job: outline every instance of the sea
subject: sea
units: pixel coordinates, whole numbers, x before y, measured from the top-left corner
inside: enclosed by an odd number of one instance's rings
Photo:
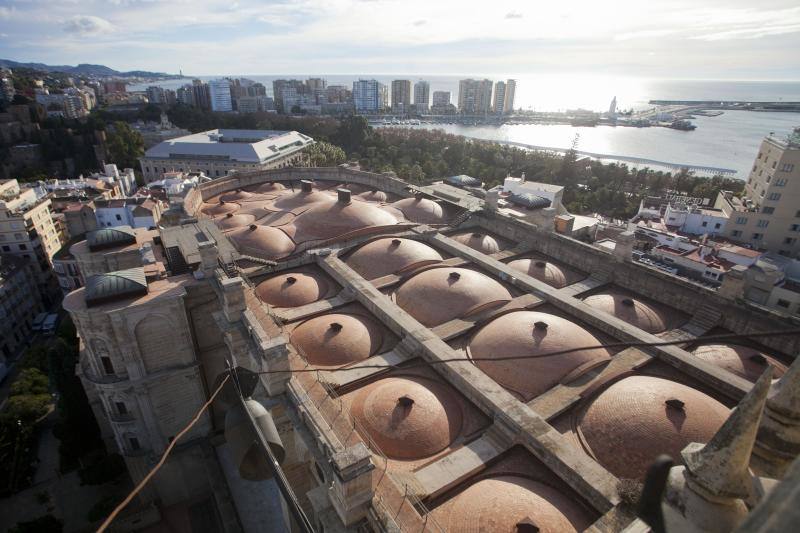
[[[692,121],[698,128],[692,131],[680,131],[661,127],[639,128],[602,126],[590,127],[528,124],[524,125],[474,126],[451,124],[424,124],[413,127],[442,129],[451,133],[479,139],[514,142],[556,150],[564,150],[570,147],[578,133],[578,151],[602,155],[603,161],[622,161],[632,167],[660,168],[659,162],[696,167],[712,167],[735,170],[733,177],[746,179],[762,139],[768,135],[784,136],[800,125],[800,113],[779,112],[725,111],[722,115],[714,117],[697,117]],[[394,79],[427,80],[431,91],[450,91],[453,103],[457,100],[459,80],[467,77],[491,79],[495,81],[511,78],[517,80],[515,108],[538,111],[561,111],[584,109],[601,112],[608,110],[611,101],[616,97],[618,110],[642,110],[654,107],[649,100],[686,100],[800,102],[800,81],[665,80],[609,76],[558,75],[460,76],[346,75],[294,75],[272,76],[243,74],[229,77],[247,78],[264,84],[270,94],[275,79],[320,77],[326,79],[329,85],[351,85],[356,79],[376,79],[388,85]],[[191,77],[129,86],[128,91],[144,90],[149,84],[175,89],[191,81]],[[652,161],[647,163],[635,163],[625,158],[636,158]],[[206,82],[221,76],[197,76]],[[696,171],[703,175],[711,172]]]

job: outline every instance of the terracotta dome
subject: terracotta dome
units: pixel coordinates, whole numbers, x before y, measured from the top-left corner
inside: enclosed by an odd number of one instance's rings
[[[238,201],[247,200],[255,196],[251,193],[240,189],[236,189],[235,191],[225,193],[220,196],[220,199],[226,202],[234,202]]]
[[[316,366],[340,366],[364,360],[378,352],[383,342],[383,330],[381,326],[369,318],[350,314],[332,313],[309,319],[298,326],[291,335],[291,342],[310,363]]]
[[[473,249],[488,255],[496,253],[503,249],[496,239],[493,237],[480,232],[468,232],[451,236],[452,239]]]
[[[681,460],[680,453],[686,445],[692,442],[706,443],[716,432],[729,415],[729,409],[711,397],[695,389],[682,384],[661,378],[645,376],[631,376],[616,382],[597,396],[588,407],[578,423],[579,438],[599,463],[619,478],[643,479],[647,469],[659,454],[667,454],[677,461]]]
[[[385,192],[376,190],[369,191],[363,192],[357,195],[358,197],[368,201],[377,202],[386,202],[388,198]]]
[[[294,238],[297,242],[320,239],[328,239],[347,234],[354,231],[366,228],[396,225],[398,221],[393,216],[374,205],[364,202],[352,202],[345,204],[332,199],[313,206],[296,218],[293,223],[295,229]]]
[[[372,440],[385,455],[392,459],[411,460],[429,457],[447,448],[459,435],[462,425],[462,410],[459,402],[448,386],[429,379],[412,376],[384,378],[362,389],[353,400],[351,411],[354,417],[362,426]]]
[[[769,355],[750,347],[733,344],[712,344],[698,347],[692,352],[695,356],[727,370],[754,383],[759,378],[768,365],[774,366],[773,378],[779,378],[784,374],[787,368],[784,364]]]
[[[212,216],[224,215],[225,214],[235,212],[239,209],[239,205],[235,203],[227,203],[221,199],[218,203],[211,205],[207,204],[200,210],[205,214]]]
[[[266,207],[276,210],[288,211],[300,208],[307,208],[319,202],[329,202],[335,200],[332,195],[316,190],[308,192],[300,190],[296,192],[283,195],[271,203]]]
[[[609,292],[590,296],[584,299],[585,303],[596,309],[601,310],[647,332],[654,334],[664,332],[668,327],[668,321],[664,314],[653,306],[641,300],[616,292]]]
[[[567,284],[567,277],[564,271],[557,265],[545,260],[525,258],[526,259],[519,259],[509,262],[508,266],[526,274],[555,288],[564,288]]]
[[[433,516],[439,525],[446,531],[469,533],[488,532],[508,532],[537,531],[541,533],[558,533],[582,531],[592,524],[592,517],[570,497],[548,485],[520,476],[507,475],[488,478],[478,481],[433,511]]]
[[[508,290],[497,281],[479,272],[463,268],[432,268],[415,275],[402,284],[395,294],[396,303],[425,326],[434,327],[453,319],[464,317],[483,308],[508,302],[512,297]]]
[[[278,275],[265,280],[258,284],[256,291],[261,300],[275,307],[288,308],[302,306],[317,301],[326,295],[330,287],[325,277],[320,274],[312,273],[291,272]]]
[[[234,244],[239,252],[244,254],[267,259],[278,259],[287,256],[295,249],[295,245],[289,237],[282,230],[267,226],[252,224],[232,231],[226,235]]]
[[[386,275],[397,273],[409,268],[441,261],[442,257],[436,250],[426,244],[416,240],[403,238],[382,238],[370,242],[364,245],[351,254],[346,263],[367,280],[377,279]]]
[[[495,362],[491,361],[475,361],[476,365],[501,385],[523,397],[526,401],[543,393],[567,377],[574,378],[589,369],[609,360],[609,352],[604,348],[584,350],[561,355],[545,356],[540,354],[602,344],[594,335],[571,321],[552,314],[530,311],[515,311],[496,318],[476,332],[470,341],[467,350],[470,357],[478,359],[511,356],[525,356],[525,359]]]
[[[286,188],[282,183],[274,182],[269,182],[258,185],[254,190],[259,193],[271,193],[284,191]]]
[[[413,222],[424,224],[435,224],[444,223],[445,215],[442,206],[436,202],[426,198],[417,197],[413,198],[406,198],[390,204],[401,211],[407,219]]]
[[[255,216],[251,214],[237,213],[228,213],[223,216],[219,217],[215,220],[216,225],[221,229],[228,230],[252,224],[255,220]]]

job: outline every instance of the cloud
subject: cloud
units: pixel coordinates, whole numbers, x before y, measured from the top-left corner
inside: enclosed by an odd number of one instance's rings
[[[504,18],[507,19],[521,19],[523,18],[523,14],[515,11],[511,11],[507,13],[506,14]]]
[[[90,15],[78,15],[69,19],[64,26],[64,30],[70,33],[75,33],[86,36],[105,34],[113,31],[114,27],[109,21],[99,17]]]
[[[413,26],[417,26],[417,27],[425,25],[427,22],[426,20],[420,19],[421,20],[417,20],[412,23]]]

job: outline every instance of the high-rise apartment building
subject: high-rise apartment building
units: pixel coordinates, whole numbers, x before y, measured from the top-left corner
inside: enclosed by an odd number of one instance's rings
[[[727,192],[719,193],[715,206],[729,216],[724,235],[731,239],[759,249],[765,249],[787,257],[800,258],[800,128],[796,128],[791,134],[784,138],[771,135],[763,140],[746,184],[744,197],[738,198]]]
[[[273,95],[276,108],[279,113],[290,113],[292,107],[301,103],[302,99],[307,94],[307,87],[302,80],[292,79],[273,80]]]
[[[495,85],[493,110],[495,114],[502,115],[509,114],[513,112],[516,84],[516,80],[510,79],[504,82],[499,80]]]
[[[414,84],[414,91],[413,102],[418,112],[427,111],[430,104],[430,85],[428,81],[420,80]]]
[[[388,94],[387,87],[376,80],[362,80],[364,79],[353,82],[353,101],[356,112],[361,113],[376,113],[381,111],[388,107]]]
[[[0,252],[0,379],[6,375],[6,361],[15,355],[26,346],[32,335],[31,327],[35,316],[44,310],[41,300],[35,275],[30,261],[14,255]]]
[[[219,80],[213,80],[209,82],[209,92],[212,111],[225,112],[233,111],[231,92],[231,82],[227,79],[221,79]]]
[[[52,303],[52,296],[58,294],[58,288],[50,268],[51,259],[63,244],[59,238],[59,234],[54,224],[50,210],[51,200],[46,197],[39,199],[33,189],[21,189],[16,179],[0,180],[0,253],[12,254],[29,260],[35,275],[38,287],[46,305]]]
[[[458,107],[460,112],[464,114],[485,114],[490,112],[492,103],[491,99],[493,82],[487,79],[480,80],[470,79],[460,80],[459,87],[459,94]]]
[[[403,113],[408,112],[411,102],[411,80],[393,80],[391,87],[391,104],[393,112]]]
[[[432,106],[442,106],[447,105],[451,103],[451,91],[434,91],[432,97]]]
[[[196,78],[192,84],[193,100],[194,106],[203,109],[211,109],[211,103],[210,98],[209,85]]]

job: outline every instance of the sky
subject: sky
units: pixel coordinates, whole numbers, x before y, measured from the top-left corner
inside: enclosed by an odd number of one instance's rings
[[[681,79],[800,80],[800,3],[796,0],[606,0],[539,1],[401,0],[302,0],[228,1],[206,0],[0,0],[0,58],[54,64],[96,63],[120,70],[147,70],[194,75],[277,74],[354,74],[529,75],[541,73],[574,73]]]

